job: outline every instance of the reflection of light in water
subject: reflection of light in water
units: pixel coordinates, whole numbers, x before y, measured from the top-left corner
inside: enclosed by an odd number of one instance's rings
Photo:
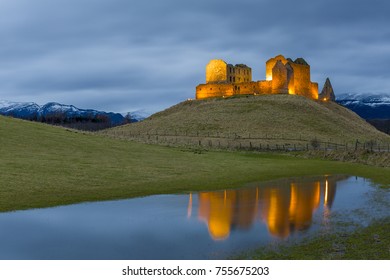
[[[291,213],[295,213],[298,205],[298,198],[297,189],[296,185],[292,183],[290,188],[291,188],[290,203],[289,212],[291,216]]]
[[[324,201],[324,205],[327,205],[328,201],[328,180],[326,177],[325,184],[325,190]]]
[[[234,192],[230,192],[224,191],[223,193],[219,192],[205,192],[199,193],[199,219],[203,221],[207,224],[210,235],[214,240],[223,240],[227,238],[230,234],[230,228],[232,221],[232,217],[233,213],[232,204],[235,199]]]
[[[267,216],[268,222],[268,226],[271,230],[277,228],[277,213],[279,206],[278,208],[277,201],[278,203],[277,197],[275,193],[275,191],[271,191],[271,193],[269,201],[269,211]]]
[[[190,193],[189,196],[189,202],[187,212],[187,218],[190,218],[192,214],[192,193]]]
[[[254,210],[253,215],[254,218],[256,218],[259,210],[259,190],[257,186],[256,191],[256,201]]]
[[[248,229],[254,224],[257,216],[267,225],[268,231],[271,235],[281,238],[287,237],[296,230],[306,230],[311,226],[313,214],[321,204],[321,194],[324,193],[324,216],[330,216],[330,207],[334,199],[336,188],[336,182],[329,182],[326,176],[325,184],[319,181],[311,182],[309,181],[289,183],[280,186],[258,187],[251,189],[226,190],[217,192],[205,192],[199,193],[199,207],[198,216],[200,220],[206,223],[211,237],[215,240],[222,240],[228,238],[232,229]],[[190,200],[188,210],[188,217],[192,211],[192,197],[190,194]],[[323,193],[320,189],[324,189]]]

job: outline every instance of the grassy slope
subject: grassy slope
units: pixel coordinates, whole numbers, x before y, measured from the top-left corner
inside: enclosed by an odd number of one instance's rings
[[[341,173],[365,176],[385,185],[390,185],[390,169],[310,159],[298,159],[293,157],[271,154],[242,153],[234,152],[210,152],[198,154],[188,150],[141,144],[99,136],[74,132],[62,128],[10,118],[0,117],[0,211],[38,207],[42,207],[88,201],[124,198],[159,193],[171,193],[205,189],[220,189],[240,186],[246,182],[267,180],[275,178],[305,175],[316,175]]]
[[[318,102],[300,96],[284,95],[262,95],[237,98],[186,101],[154,115],[142,122],[115,128],[103,132],[110,135],[118,135],[130,132],[144,134],[148,132],[171,133],[181,135],[189,134],[198,132],[202,134],[206,133],[224,135],[228,133],[236,133],[242,136],[247,136],[249,131],[252,137],[279,137],[310,140],[316,138],[320,140],[341,143],[358,139],[363,142],[369,140],[378,140],[389,143],[390,137],[378,131],[351,111],[333,102]]]

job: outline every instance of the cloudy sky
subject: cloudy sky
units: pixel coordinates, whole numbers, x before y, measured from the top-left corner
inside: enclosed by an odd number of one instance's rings
[[[390,93],[390,1],[386,0],[234,0],[65,0],[0,0],[0,100],[31,101],[40,104],[52,101],[75,105],[81,108],[91,108],[109,111],[124,112],[142,109],[151,112],[166,108],[183,100],[194,97],[196,85],[205,81],[205,66],[211,58],[220,58],[232,64],[243,63],[252,67],[254,80],[265,80],[265,60],[280,53],[292,58],[303,57],[311,66],[312,80],[319,82],[321,89],[326,77],[330,77],[336,93],[351,92],[364,93],[369,92]]]

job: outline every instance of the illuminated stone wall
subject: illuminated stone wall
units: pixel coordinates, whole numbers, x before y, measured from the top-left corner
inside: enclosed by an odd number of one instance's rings
[[[318,83],[314,82],[311,82],[311,98],[317,100],[319,98],[318,89]]]
[[[285,64],[287,71],[287,81],[288,93],[290,94],[294,94],[295,90],[294,76],[294,72],[292,66],[288,63],[286,64]]]
[[[278,60],[275,65],[272,69],[272,92],[273,94],[288,93],[287,82],[287,69],[285,65],[279,60]]]
[[[230,84],[231,83],[219,84],[212,83],[206,84],[201,84],[196,87],[196,99],[202,99],[216,97],[226,97],[239,94],[244,95],[253,95],[268,94],[272,92],[272,81],[259,81],[255,82],[251,81],[253,82]]]
[[[270,59],[266,62],[266,80],[268,81],[272,80],[272,70],[277,62],[278,61],[280,60],[283,64],[285,64],[289,61],[283,57],[285,56],[279,55],[275,57]]]
[[[196,99],[202,99],[216,97],[231,96],[235,94],[234,85],[235,84],[230,84],[226,83],[224,84],[211,83],[207,84],[202,84],[197,86],[196,89]]]
[[[235,73],[236,83],[250,82],[252,81],[252,77],[251,68],[243,64],[238,64],[234,66]]]
[[[216,83],[227,82],[228,76],[227,74],[228,70],[227,71],[228,66],[226,62],[222,60],[218,59],[214,60],[210,60],[206,67],[206,83]]]
[[[290,66],[293,68],[294,76],[294,89],[293,93],[298,95],[302,95],[308,97],[308,98],[312,98],[311,86],[310,75],[310,66],[308,65],[293,63],[289,62]]]

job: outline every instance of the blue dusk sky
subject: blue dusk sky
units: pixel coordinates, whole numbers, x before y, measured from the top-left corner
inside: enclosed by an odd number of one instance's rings
[[[254,80],[265,80],[265,61],[279,53],[292,58],[303,57],[311,66],[312,80],[318,82],[321,89],[326,77],[330,78],[336,93],[354,92],[359,93],[390,93],[390,1],[384,0],[294,0],[147,0],[143,1],[123,0],[1,0],[0,5],[0,100],[27,101],[42,104],[51,101],[74,105],[78,107],[120,112],[143,110],[154,112],[168,107],[186,99],[194,97],[196,85],[205,81],[205,66],[211,58],[219,58],[233,64],[244,63],[251,67]]]

